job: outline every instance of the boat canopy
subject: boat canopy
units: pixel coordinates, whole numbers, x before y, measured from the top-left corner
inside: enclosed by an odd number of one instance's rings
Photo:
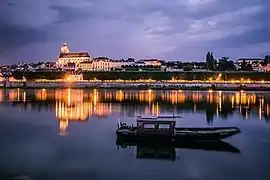
[[[146,133],[144,132],[153,133],[161,133],[159,132],[168,133],[174,133],[175,127],[175,121],[166,121],[148,120],[137,120],[137,133]]]

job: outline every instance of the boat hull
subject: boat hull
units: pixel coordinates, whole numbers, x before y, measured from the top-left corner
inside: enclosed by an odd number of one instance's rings
[[[237,148],[228,143],[221,140],[222,141],[191,141],[193,142],[187,141],[176,141],[172,142],[166,141],[156,140],[158,141],[153,140],[149,141],[144,139],[140,139],[134,140],[118,137],[116,141],[116,145],[117,145],[124,149],[128,147],[138,146],[147,147],[170,147],[183,149],[187,149],[215,151],[229,152],[236,153],[240,153],[241,151]]]
[[[239,128],[233,127],[218,127],[214,128],[176,128],[174,133],[173,134],[169,133],[157,132],[137,132],[136,127],[131,130],[120,129],[116,131],[116,132],[119,137],[126,138],[131,140],[146,139],[155,139],[171,141],[215,141],[227,138],[232,136],[241,132]]]

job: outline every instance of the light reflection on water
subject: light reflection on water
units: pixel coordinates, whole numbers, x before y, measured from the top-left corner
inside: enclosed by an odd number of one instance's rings
[[[13,124],[9,120],[1,121],[0,132],[0,144],[2,148],[0,152],[0,169],[19,172],[37,171],[35,167],[61,170],[68,173],[72,169],[78,169],[82,172],[88,172],[89,169],[99,171],[103,173],[119,174],[111,177],[122,177],[124,169],[134,177],[147,179],[149,170],[156,173],[156,177],[161,176],[168,179],[167,174],[173,174],[170,179],[174,178],[173,176],[190,178],[197,174],[196,179],[209,179],[210,174],[217,179],[233,179],[229,174],[240,174],[248,178],[261,177],[270,177],[266,168],[257,168],[262,165],[269,167],[268,155],[269,149],[269,128],[268,123],[270,119],[270,94],[266,93],[245,92],[199,91],[188,91],[124,90],[73,89],[0,89],[0,107],[2,115],[7,110],[20,118]],[[204,124],[211,125],[219,120],[237,121],[240,128],[244,132],[228,140],[235,146],[240,149],[244,155],[219,154],[212,152],[181,150],[159,147],[153,148],[165,154],[173,154],[177,165],[157,162],[134,161],[136,155],[140,158],[146,153],[152,152],[153,147],[138,147],[134,150],[130,149],[117,151],[115,145],[115,121],[119,118],[131,118],[142,115],[160,115],[172,113],[179,115],[183,114],[191,119],[195,118],[197,124],[200,120]],[[16,109],[20,109],[28,113],[16,114]],[[245,174],[236,170],[239,166],[245,170]],[[39,121],[36,120],[42,115],[46,116]],[[82,121],[82,125],[72,124]],[[244,126],[249,122],[256,122],[250,125]],[[161,170],[165,172],[166,176],[162,175]],[[50,128],[44,128],[45,123]],[[27,125],[21,123],[25,120]],[[27,119],[28,114],[31,118]],[[106,119],[106,121],[98,119]]]
[[[147,115],[156,116],[162,114],[167,114],[171,113],[180,114],[184,112],[199,113],[205,113],[207,123],[212,124],[215,117],[223,119],[228,119],[231,115],[236,114],[242,116],[246,121],[251,117],[268,122],[270,119],[270,94],[264,94],[252,92],[245,92],[241,91],[237,92],[207,91],[184,91],[178,90],[166,91],[144,90],[102,90],[94,89],[90,90],[76,89],[38,89],[34,90],[16,89],[5,90],[1,88],[0,93],[0,102],[7,106],[13,105],[29,110],[36,107],[40,110],[48,108],[50,105],[50,110],[54,110],[56,118],[60,120],[60,134],[66,135],[66,130],[69,121],[87,121],[92,116],[103,117],[107,117],[113,114],[121,116],[131,116]]]

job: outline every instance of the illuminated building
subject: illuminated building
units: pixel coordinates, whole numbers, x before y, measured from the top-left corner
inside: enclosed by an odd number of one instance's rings
[[[1,76],[0,77],[0,82],[6,81],[5,80],[5,78]]]
[[[142,59],[144,60],[140,60],[139,62],[143,62],[145,66],[161,66],[161,62],[159,60],[155,59]]]
[[[75,81],[82,81],[83,79],[83,74],[72,74],[68,75],[66,79],[68,81],[72,81],[70,82]]]
[[[22,80],[18,80],[13,77],[9,77],[8,80],[10,82],[25,82],[26,80],[26,78],[24,76]]]
[[[265,72],[270,72],[270,64],[268,64],[268,65],[263,67]]]
[[[83,62],[79,64],[78,67],[80,69],[83,71],[92,71],[93,67],[93,63],[91,62]]]
[[[112,62],[109,58],[105,57],[97,57],[99,58],[94,58],[92,62],[92,69],[90,70],[95,71],[110,71],[110,70],[113,66],[112,67]]]
[[[59,68],[68,69],[77,69],[80,63],[85,62],[87,62],[91,60],[90,56],[89,56],[88,52],[70,52],[69,50],[66,42],[64,42],[61,48],[60,54],[57,61],[57,65]]]
[[[112,60],[106,57],[96,57],[98,58],[94,58],[91,62],[84,62],[80,63],[78,67],[83,71],[110,71],[115,69],[120,68],[123,66],[125,66],[132,65],[134,62],[134,60]]]
[[[251,65],[254,71],[257,71],[259,69],[259,65],[262,61],[263,63],[263,59],[255,58],[247,58],[245,59],[240,59],[236,60],[236,65],[239,67],[241,67],[241,65],[244,61],[248,64],[252,64]]]

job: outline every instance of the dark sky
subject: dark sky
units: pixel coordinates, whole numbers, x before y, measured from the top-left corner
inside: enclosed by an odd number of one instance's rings
[[[269,0],[75,0],[0,0],[0,64],[4,63],[48,61],[55,61],[59,53],[60,45],[66,40],[71,51],[88,51],[91,56],[107,56],[113,58],[125,58],[129,57],[140,58],[157,58],[169,60],[196,61],[205,60],[205,55],[208,50],[214,51],[216,57],[227,56],[233,59],[245,57],[263,57],[270,52],[270,21]]]

